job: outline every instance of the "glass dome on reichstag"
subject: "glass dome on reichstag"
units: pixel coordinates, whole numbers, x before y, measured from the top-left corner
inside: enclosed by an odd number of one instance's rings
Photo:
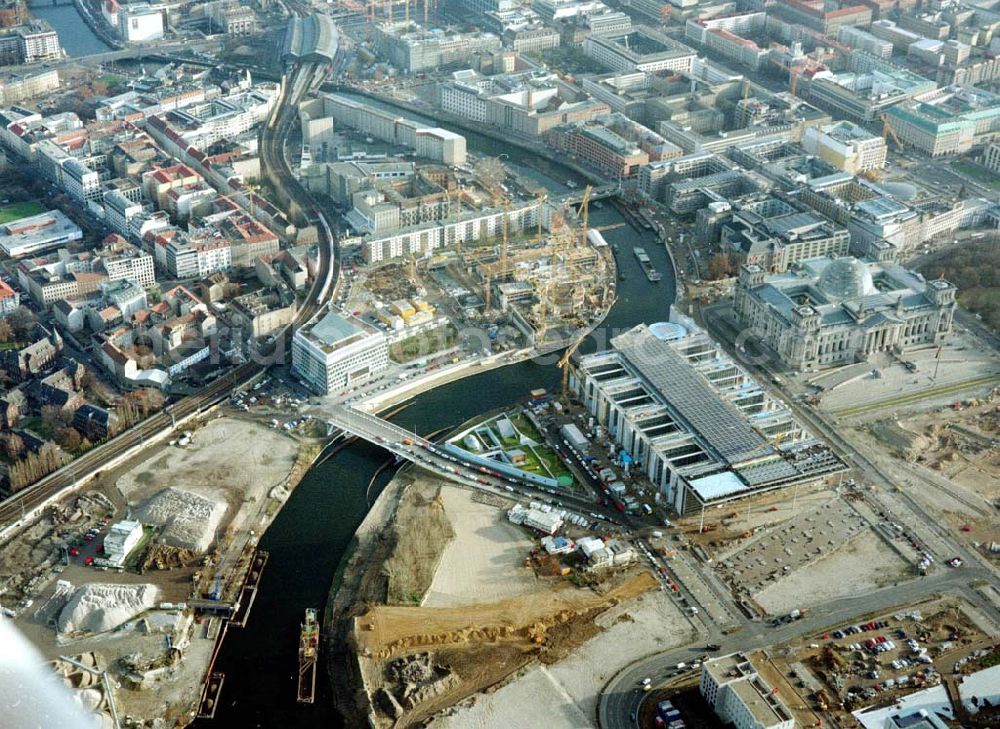
[[[856,298],[877,293],[871,274],[866,265],[855,258],[845,257],[836,260],[827,265],[821,274],[817,285],[819,289],[831,297],[842,300]]]

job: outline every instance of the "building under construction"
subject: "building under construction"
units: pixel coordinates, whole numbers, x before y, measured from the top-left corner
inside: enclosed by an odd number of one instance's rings
[[[611,253],[599,230],[589,228],[587,211],[589,188],[581,205],[578,224],[574,225],[566,220],[565,211],[551,209],[545,216],[549,222],[548,231],[543,235],[540,222],[534,238],[513,238],[505,225],[497,246],[458,249],[458,255],[466,269],[473,272],[482,287],[487,316],[496,310],[508,314],[514,324],[536,348],[543,350],[565,345],[579,329],[597,322],[613,303],[615,296],[615,267]]]

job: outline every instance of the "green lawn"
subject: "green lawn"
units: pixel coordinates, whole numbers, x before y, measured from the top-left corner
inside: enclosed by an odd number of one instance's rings
[[[454,346],[457,340],[457,329],[449,323],[410,337],[391,345],[389,349],[389,357],[395,362],[403,364]]]
[[[2,224],[25,217],[36,215],[45,212],[47,209],[37,202],[33,201],[27,201],[25,202],[19,202],[0,207],[0,224]]]
[[[965,160],[955,160],[951,164],[956,169],[982,184],[988,185],[995,189],[1000,189],[1000,179],[984,167]]]

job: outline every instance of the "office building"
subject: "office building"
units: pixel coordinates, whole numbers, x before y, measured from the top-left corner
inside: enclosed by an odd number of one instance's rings
[[[689,74],[697,54],[693,49],[651,28],[644,26],[636,26],[626,33],[604,36],[589,35],[584,42],[583,50],[590,57],[614,71],[621,73],[636,71],[656,72],[661,70]]]
[[[881,115],[895,105],[922,94],[934,91],[937,87],[935,82],[904,70],[890,72],[873,69],[869,72],[846,72],[813,79],[810,84],[810,98],[814,103],[839,115],[847,116],[857,121],[869,123],[879,119]]]
[[[331,310],[318,320],[298,329],[295,333],[292,344],[292,370],[304,383],[317,394],[336,394],[344,389],[364,383],[388,368],[388,340],[384,334],[365,325],[359,320]]]
[[[793,729],[795,725],[794,717],[772,688],[759,675],[750,658],[738,653],[708,660],[702,666],[699,687],[700,693],[722,722],[730,724],[736,729]]]
[[[768,59],[768,53],[751,38],[758,34],[763,35],[767,16],[765,12],[753,12],[706,19],[701,18],[689,19],[685,26],[685,39],[744,66],[757,70]]]
[[[143,525],[137,521],[122,521],[111,525],[107,534],[104,539],[104,558],[116,566],[121,566],[130,552],[139,544],[143,536]]]
[[[822,256],[844,256],[849,252],[850,236],[848,230],[813,213],[797,209],[787,202],[773,196],[740,204],[729,221],[722,224],[720,230],[723,247],[743,257],[746,262],[774,272],[783,272],[796,262]]]
[[[32,72],[24,74],[7,76],[0,83],[0,105],[5,106],[17,104],[25,100],[46,94],[57,89],[60,83],[58,69],[48,69],[37,72]]]
[[[985,149],[982,160],[983,165],[995,173],[1000,174],[1000,143],[992,143]]]
[[[837,40],[841,43],[881,59],[890,59],[893,52],[893,44],[889,41],[878,37],[859,28],[851,26],[843,26],[838,29]]]
[[[10,258],[19,258],[58,248],[82,239],[82,230],[60,211],[51,211],[16,220],[0,225],[0,250]]]
[[[816,156],[838,169],[853,175],[857,175],[881,169],[886,165],[886,141],[879,135],[873,134],[862,127],[846,121],[822,127],[813,127],[806,129],[802,137],[801,145],[805,151]]]
[[[872,9],[860,3],[855,3],[850,0],[784,0],[774,4],[770,10],[793,23],[802,25],[829,36],[835,36],[842,26],[867,26],[872,20]]]
[[[640,166],[650,162],[649,154],[634,144],[605,126],[596,124],[590,124],[585,126],[567,125],[557,128],[550,133],[548,140],[553,147],[577,156],[583,163],[598,170],[612,180],[628,177],[636,173]]]
[[[375,45],[391,64],[404,73],[416,73],[435,70],[448,65],[459,63],[467,64],[474,54],[485,51],[496,51],[502,47],[501,38],[491,33],[461,33],[456,31],[426,30],[414,22],[408,23],[383,23],[375,29]]]
[[[914,100],[894,107],[888,111],[888,120],[891,129],[903,143],[913,146],[934,157],[966,153],[974,146],[989,143],[1000,136],[1000,96],[981,89],[953,86],[920,96],[919,100]]]
[[[710,338],[687,319],[639,326],[613,338],[609,350],[581,357],[571,373],[572,390],[586,410],[662,494],[667,505],[679,514],[695,513],[761,492],[817,481],[845,469],[845,465],[798,422],[784,404],[774,398]]]
[[[740,272],[735,295],[735,310],[742,324],[751,327],[791,370],[830,366],[866,360],[878,351],[904,351],[911,347],[938,343],[951,329],[955,305],[955,286],[942,279],[929,281],[895,263],[863,261],[852,257],[826,258],[801,261],[786,273],[768,274],[760,265],[744,265]]]

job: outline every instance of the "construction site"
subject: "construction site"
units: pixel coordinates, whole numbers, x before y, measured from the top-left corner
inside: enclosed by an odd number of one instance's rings
[[[637,635],[654,623],[664,639],[684,640],[688,635],[683,617],[666,601],[652,599],[658,584],[652,573],[634,567],[617,571],[580,588],[561,571],[546,571],[529,556],[538,549],[531,531],[505,519],[512,500],[456,487],[411,471],[402,471],[380,498],[357,534],[359,542],[349,561],[332,610],[352,654],[347,663],[366,689],[352,695],[372,698],[355,706],[358,722],[366,716],[378,726],[417,726],[477,693],[546,667],[555,672],[578,655],[574,651],[606,636],[618,647],[593,648],[608,655],[604,664],[597,660],[585,670],[570,670],[566,690],[581,696],[581,716],[591,714],[610,664],[629,662],[629,639],[620,634],[634,629]]]
[[[423,256],[410,255],[405,261],[389,261],[348,270],[347,286],[339,304],[401,340],[431,328],[429,322],[436,317],[439,327],[447,322],[461,330],[479,329],[486,335],[466,347],[478,352],[486,341],[491,352],[530,347],[547,352],[565,345],[602,320],[615,301],[618,275],[613,252],[601,233],[623,225],[589,226],[589,187],[584,192],[579,206],[556,206],[539,200],[533,216],[537,220],[534,231],[508,224],[515,217],[506,199],[494,200],[493,185],[485,183],[479,190],[470,185],[441,198],[445,207],[462,206],[473,200],[480,209],[495,204],[503,209],[496,236],[455,243]],[[438,343],[443,350],[462,343],[444,338]],[[432,353],[425,347],[421,354]]]
[[[159,717],[188,723],[196,712],[206,671],[228,626],[244,623],[253,600],[246,586],[259,577],[265,560],[256,549],[257,538],[309,465],[301,456],[313,454],[284,434],[244,420],[216,417],[206,423],[192,424],[180,439],[148,448],[145,460],[105,473],[91,488],[48,507],[38,519],[0,546],[0,601],[4,612],[52,664],[55,671],[76,694],[81,705],[112,726]],[[120,563],[109,561],[117,529],[132,524],[140,537],[129,539]],[[254,458],[232,449],[232,442],[252,440],[262,445]]]

